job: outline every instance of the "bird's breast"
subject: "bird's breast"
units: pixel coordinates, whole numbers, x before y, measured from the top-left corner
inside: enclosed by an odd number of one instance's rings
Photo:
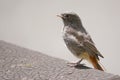
[[[77,38],[73,35],[70,33],[74,31],[69,27],[65,27],[63,30],[63,38],[64,40],[68,40],[78,42]]]
[[[67,40],[73,41],[78,43],[83,42],[85,35],[85,34],[70,27],[68,27],[66,26],[63,30],[63,38]]]

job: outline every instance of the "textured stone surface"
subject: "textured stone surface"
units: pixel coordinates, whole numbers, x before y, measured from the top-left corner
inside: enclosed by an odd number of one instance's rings
[[[67,66],[67,61],[51,57],[43,54],[39,52],[34,51],[17,46],[3,41],[0,41],[0,80],[120,80],[120,77],[117,75],[115,75],[111,74],[96,70],[88,68],[89,67],[83,66],[77,66],[76,68],[74,67]]]

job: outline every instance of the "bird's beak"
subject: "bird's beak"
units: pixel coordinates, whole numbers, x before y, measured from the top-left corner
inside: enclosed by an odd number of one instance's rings
[[[63,16],[61,15],[57,15],[57,17],[63,18]]]

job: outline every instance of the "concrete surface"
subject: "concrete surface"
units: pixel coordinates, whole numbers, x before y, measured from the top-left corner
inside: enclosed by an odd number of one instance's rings
[[[120,76],[111,74],[109,73],[104,72],[89,68],[90,67],[79,65],[81,66],[73,67],[67,66],[67,61],[64,60],[51,57],[39,52],[35,51],[20,47],[10,43],[8,43],[4,41],[0,41],[0,80],[120,80]]]

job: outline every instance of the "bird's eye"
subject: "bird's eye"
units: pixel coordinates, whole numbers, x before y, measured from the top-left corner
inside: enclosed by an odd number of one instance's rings
[[[69,15],[65,15],[66,18],[69,18]]]

